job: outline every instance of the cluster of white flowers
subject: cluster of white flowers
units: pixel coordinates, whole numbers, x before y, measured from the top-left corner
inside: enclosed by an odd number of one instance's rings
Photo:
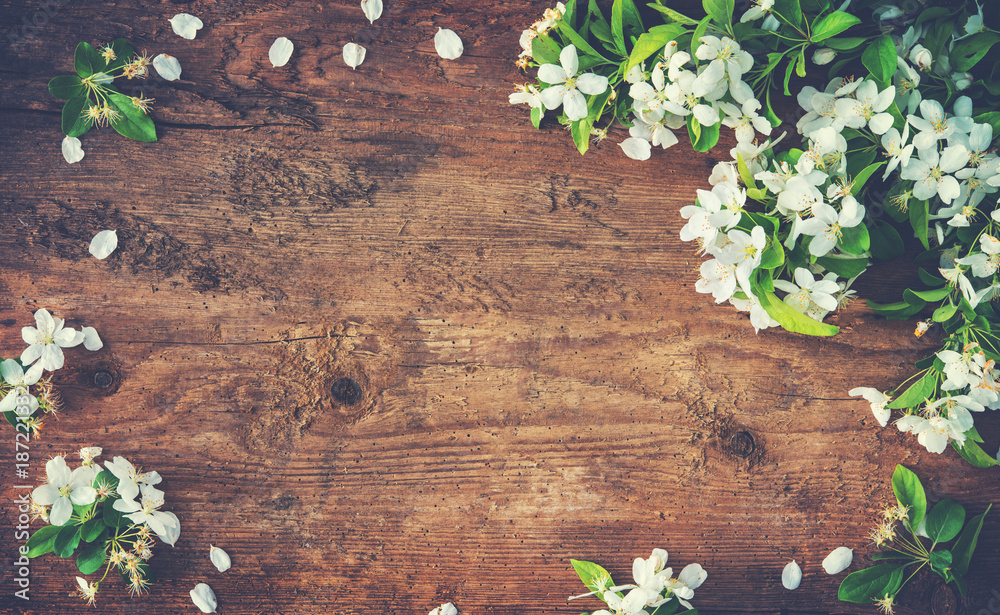
[[[932,401],[928,401],[913,414],[905,414],[895,423],[899,431],[916,435],[919,443],[931,452],[942,453],[951,441],[962,447],[967,439],[966,433],[973,428],[974,422],[971,412],[982,412],[987,408],[993,410],[1000,409],[1000,371],[992,360],[988,359],[978,343],[972,342],[960,350],[946,349],[935,354],[943,364],[945,379],[940,386],[944,396]],[[857,387],[848,393],[854,396],[862,396],[870,403],[873,414],[883,427],[887,425],[891,412],[887,407],[893,399],[872,387]]]
[[[633,574],[634,584],[612,586],[610,576],[595,580],[598,590],[577,596],[570,597],[571,600],[597,594],[607,603],[611,610],[594,610],[593,615],[648,615],[664,604],[676,598],[680,605],[688,609],[693,608],[689,602],[694,596],[694,590],[701,586],[708,577],[708,573],[698,564],[689,564],[674,578],[672,568],[666,567],[668,552],[662,549],[654,549],[649,559],[636,558],[633,563]],[[623,596],[618,594],[624,590],[630,590]]]
[[[619,145],[630,158],[644,160],[649,159],[653,145],[667,148],[679,142],[671,130],[681,128],[691,115],[702,127],[711,127],[721,123],[734,130],[739,143],[751,143],[758,132],[768,136],[772,130],[769,121],[758,113],[762,104],[754,97],[752,89],[742,78],[753,66],[753,57],[735,41],[727,37],[703,36],[695,52],[696,62],[688,52],[679,50],[676,41],[666,44],[662,57],[647,76],[643,65],[637,65],[624,77],[631,86],[628,94],[633,100],[634,121],[629,138]]]

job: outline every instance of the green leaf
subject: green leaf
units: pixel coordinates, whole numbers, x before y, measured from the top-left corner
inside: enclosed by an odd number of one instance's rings
[[[28,549],[27,557],[32,558],[52,552],[54,549],[54,542],[57,535],[62,528],[61,526],[47,525],[36,531],[28,540],[25,545]]]
[[[969,463],[975,467],[984,468],[992,467],[1000,465],[1000,461],[989,455],[973,440],[967,439],[961,447],[954,440],[951,443],[954,449]]]
[[[105,500],[103,507],[103,521],[109,528],[114,529],[127,526],[131,523],[128,518],[124,517],[122,513],[116,510],[113,505],[117,498]]]
[[[861,19],[853,15],[840,11],[835,11],[822,18],[819,22],[813,24],[811,36],[811,41],[815,43],[825,40],[842,32],[855,25],[861,23]]]
[[[870,164],[857,174],[854,180],[851,193],[856,196],[860,193],[873,173],[887,163],[881,162]]]
[[[762,255],[759,267],[764,270],[774,269],[781,266],[785,261],[785,257],[784,250],[781,243],[774,237],[768,239],[768,244]]]
[[[940,288],[924,291],[911,291],[913,294],[927,302],[934,302],[942,300],[948,297],[951,293],[953,289],[947,286]]]
[[[948,321],[957,311],[957,306],[952,304],[947,304],[939,307],[935,310],[932,316],[932,321],[942,323]]]
[[[531,109],[530,115],[530,119],[532,124],[536,129],[540,128],[540,122],[542,118],[544,113],[541,107],[536,107]]]
[[[900,409],[916,407],[925,403],[928,398],[932,397],[936,389],[939,377],[938,373],[933,370],[929,370],[926,374],[913,384],[901,395],[885,407],[889,409]]]
[[[571,127],[572,136],[578,150],[581,154],[585,154],[589,147],[590,138],[592,123],[588,117],[572,122]]]
[[[90,129],[91,125],[83,115],[84,109],[90,106],[90,102],[86,97],[81,95],[72,98],[65,103],[62,112],[62,129],[65,135],[72,137],[78,137],[85,133]]]
[[[977,123],[983,123],[990,124],[993,128],[993,135],[1000,135],[1000,112],[995,111],[991,111],[973,117],[973,120]]]
[[[153,142],[157,141],[155,126],[151,118],[138,109],[133,103],[131,97],[118,93],[111,93],[107,95],[108,104],[119,112],[121,117],[113,123],[113,128],[120,134],[131,139],[142,142]]]
[[[107,534],[102,535],[102,539],[95,542],[82,549],[77,558],[77,565],[80,572],[84,575],[88,575],[94,573],[102,567],[107,558],[106,543]]]
[[[705,11],[713,20],[717,25],[722,26],[731,25],[735,6],[734,0],[703,0],[703,7]]]
[[[708,152],[717,144],[720,136],[721,120],[716,124],[708,127],[704,126],[700,126],[700,134],[697,140],[691,144],[697,152]],[[692,113],[688,118],[694,118]],[[698,123],[696,119],[693,123]]]
[[[548,35],[538,35],[531,43],[532,58],[541,64],[559,64],[559,55],[561,50],[557,43]]]
[[[101,517],[94,517],[83,524],[81,532],[81,538],[83,542],[93,542],[106,528]]]
[[[838,242],[839,247],[845,252],[850,254],[859,255],[867,252],[870,247],[870,239],[867,228],[862,222],[854,227],[842,229],[842,235]]]
[[[697,58],[696,53],[697,49],[700,45],[700,38],[705,35],[712,20],[711,15],[708,15],[699,22],[692,35],[691,46],[691,55]]]
[[[784,93],[787,96],[791,96],[791,92],[789,88],[790,81],[796,65],[798,61],[798,57],[789,57],[785,72],[783,83]]]
[[[870,250],[873,257],[882,260],[891,260],[903,255],[905,251],[905,247],[902,239],[898,231],[889,223],[882,221],[877,221],[869,228],[870,242],[871,245]]]
[[[874,600],[880,599],[887,595],[894,595],[899,589],[902,583],[905,570],[904,566],[893,564],[880,564],[873,567],[857,571],[848,575],[841,584],[837,595],[840,600],[861,604],[869,604]]]
[[[840,331],[837,327],[820,322],[808,317],[792,308],[779,299],[773,292],[768,292],[761,289],[754,289],[754,293],[767,313],[785,329],[791,332],[817,336],[834,336]]]
[[[86,88],[82,84],[80,77],[76,75],[66,75],[56,77],[49,81],[48,88],[51,95],[61,100],[69,100],[75,97],[86,95]]]
[[[103,72],[105,65],[104,60],[90,44],[85,42],[80,42],[76,48],[74,55],[74,66],[75,70],[82,79],[90,76],[96,72]]]
[[[867,37],[847,37],[843,38],[831,38],[824,41],[824,45],[832,49],[839,51],[846,51],[853,50],[869,40]]]
[[[960,72],[970,71],[989,51],[991,47],[1000,41],[1000,36],[995,32],[983,31],[956,42],[948,57],[951,61],[953,70]]]
[[[937,550],[929,553],[929,561],[933,570],[943,577],[947,578],[947,573],[952,564],[952,553],[947,550]]]
[[[575,46],[576,46],[579,52],[610,62],[610,60],[598,52],[570,26],[562,20],[558,20],[554,23],[559,32]]]
[[[847,258],[831,256],[819,257],[816,262],[829,271],[836,273],[838,276],[849,279],[857,276],[864,272],[867,268],[869,261],[866,257],[856,258]]]
[[[924,489],[919,479],[912,471],[901,465],[897,465],[892,478],[892,487],[897,500],[900,505],[909,507],[908,522],[911,528],[916,528],[924,517],[927,505]]]
[[[576,560],[571,559],[571,563],[581,580],[587,588],[593,591],[599,591],[612,586],[610,574],[602,567],[592,562]]]
[[[929,206],[928,201],[924,200],[911,199],[908,209],[910,222],[916,236],[921,242],[926,249],[930,249],[928,238],[928,230]]]
[[[62,526],[57,534],[53,545],[54,551],[59,557],[66,558],[71,556],[77,547],[80,541],[80,527],[71,524]]]
[[[963,577],[968,571],[970,561],[977,545],[978,539],[985,517],[989,512],[992,507],[992,503],[982,514],[972,518],[969,522],[952,548],[953,562],[952,567],[954,572]]]
[[[663,50],[666,44],[684,32],[683,26],[674,24],[670,25],[658,26],[649,31],[640,35],[633,48],[624,71],[625,75],[635,66],[640,64],[649,57]]]
[[[890,35],[886,34],[880,37],[866,47],[862,55],[862,62],[876,80],[881,81],[889,81],[895,73],[897,65],[897,55],[895,45]]]
[[[938,502],[927,515],[926,526],[926,531],[931,540],[938,542],[946,542],[951,540],[959,534],[965,521],[966,512],[962,506],[952,499],[945,499]]]
[[[693,26],[697,25],[698,21],[686,16],[671,8],[651,3],[647,5],[647,6],[658,11],[673,21],[679,24]]]
[[[775,0],[773,8],[773,12],[782,16],[795,26],[801,27],[803,23],[803,19],[800,0]]]

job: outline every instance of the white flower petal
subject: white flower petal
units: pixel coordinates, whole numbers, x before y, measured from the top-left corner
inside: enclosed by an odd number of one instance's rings
[[[221,572],[227,571],[231,566],[231,557],[222,549],[210,545],[210,559],[217,569]]]
[[[83,159],[85,154],[82,149],[80,140],[78,138],[66,136],[62,142],[62,153],[67,163],[72,164],[76,163]]]
[[[167,54],[159,54],[153,60],[153,67],[162,78],[168,81],[174,81],[179,79],[182,71],[179,61],[174,57]]]
[[[186,39],[190,40],[195,38],[197,33],[203,26],[203,22],[197,17],[187,13],[182,13],[176,15],[169,20],[174,33]]]
[[[371,24],[382,15],[383,9],[383,2],[380,0],[361,0],[361,7],[365,15],[369,20]]]
[[[464,46],[462,40],[453,30],[440,28],[435,35],[434,40],[435,48],[439,56],[445,59],[454,60],[460,57],[464,51]]]
[[[801,582],[802,576],[802,570],[795,560],[793,560],[784,567],[782,574],[782,585],[788,590],[794,590],[798,588]]]
[[[287,37],[278,37],[273,43],[269,50],[269,59],[273,67],[280,67],[286,65],[290,58],[294,48],[293,44]]]
[[[345,63],[353,69],[363,63],[366,57],[367,49],[352,42],[347,44],[343,48],[343,56]]]
[[[101,230],[92,240],[89,247],[89,252],[97,259],[102,260],[106,258],[117,248],[118,240],[116,230]]]
[[[162,542],[174,546],[180,535],[181,531],[179,520],[173,512],[163,512],[161,519],[166,530],[158,536]],[[173,520],[173,525],[170,524],[169,520]]]
[[[450,602],[442,605],[430,611],[429,615],[457,615],[458,611],[456,607]]]
[[[210,586],[204,583],[199,583],[189,592],[192,600],[202,613],[215,613],[217,606],[217,600],[213,591]]]
[[[92,327],[82,327],[82,332],[84,336],[83,344],[86,349],[92,351],[100,350],[103,346],[103,343],[96,329]]]
[[[649,142],[644,139],[636,137],[630,137],[618,145],[630,159],[642,161],[647,160],[651,157],[651,146]]]
[[[853,550],[846,547],[839,547],[833,551],[823,560],[822,565],[827,574],[833,575],[841,572],[850,566],[853,560]]]

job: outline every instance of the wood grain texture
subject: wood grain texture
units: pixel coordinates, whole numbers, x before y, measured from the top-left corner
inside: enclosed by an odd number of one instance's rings
[[[874,613],[836,600],[839,577],[827,577],[819,563],[837,545],[856,547],[856,569],[872,553],[864,538],[875,513],[893,497],[887,480],[897,462],[921,474],[932,498],[954,497],[977,513],[1000,498],[996,472],[971,469],[954,454],[930,455],[893,429],[879,429],[865,404],[845,395],[853,385],[892,387],[936,342],[912,337],[912,323],[880,321],[859,301],[830,319],[844,331],[833,340],[818,340],[771,330],[755,336],[745,317],[693,291],[699,257],[679,239],[679,208],[690,203],[720,154],[698,155],[682,144],[641,165],[620,155],[621,130],[583,158],[552,121],[537,132],[506,94],[526,78],[513,67],[519,32],[545,9],[543,1],[387,2],[383,18],[370,26],[355,2],[65,2],[27,37],[6,35],[43,10],[41,2],[0,0],[0,256],[0,341],[6,357],[21,351],[20,331],[37,307],[100,331],[106,347],[95,354],[74,348],[57,377],[68,407],[31,448],[33,476],[50,456],[93,444],[159,471],[183,530],[175,549],[161,548],[152,561],[159,580],[148,597],[132,602],[117,581],[100,592],[100,613],[194,613],[187,591],[201,580],[213,585],[224,614],[423,613],[450,600],[463,612],[534,615],[594,610],[599,601],[565,602],[581,588],[568,559],[597,560],[619,579],[629,579],[632,559],[665,547],[675,568],[699,561],[710,575],[693,602],[706,614],[785,614]],[[140,145],[101,129],[85,136],[86,159],[70,167],[60,158],[59,103],[47,95],[46,80],[69,70],[77,41],[101,42],[116,37],[180,58],[183,80],[146,84],[155,102],[160,142]],[[48,555],[33,562],[30,604],[11,598],[16,524],[13,435],[0,448],[0,563],[4,570],[0,611],[56,615],[85,609],[71,593],[73,565]],[[927,575],[904,593],[900,613],[982,613],[1000,586],[1000,525],[991,517],[984,529],[967,598],[957,599]],[[860,295],[888,300],[905,285],[904,262],[871,271]],[[438,59],[431,40],[438,26],[457,30],[467,51],[457,62]],[[88,257],[87,242],[103,228],[117,228],[121,246],[104,262]],[[199,15],[207,25],[192,42],[173,35],[166,19],[181,11]],[[266,49],[280,35],[297,45],[288,67],[271,69]],[[781,567],[794,557],[805,569],[802,589],[790,593],[780,586]],[[352,40],[368,47],[368,60],[354,72],[343,64],[340,46]],[[208,562],[209,542],[229,551],[234,568],[221,575]],[[339,402],[330,389],[342,377],[359,383],[360,398]],[[996,417],[976,417],[991,452],[1000,441]],[[107,392],[92,385],[99,369],[116,376]]]

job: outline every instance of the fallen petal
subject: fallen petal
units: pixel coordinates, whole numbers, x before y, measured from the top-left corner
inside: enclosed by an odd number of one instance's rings
[[[176,15],[169,20],[174,33],[186,39],[190,40],[195,38],[197,33],[203,26],[203,22],[197,17],[187,13],[182,13]]]
[[[269,53],[269,59],[274,67],[280,67],[286,65],[290,58],[294,48],[293,44],[287,37],[279,37],[274,42],[270,48]]]
[[[367,49],[354,43],[347,43],[343,49],[343,56],[345,63],[353,69],[362,64],[365,59]]]
[[[82,327],[81,331],[84,335],[84,339],[83,343],[85,348],[90,351],[97,351],[103,347],[103,342],[95,328],[91,327]],[[96,449],[99,453],[101,449]]]
[[[153,64],[154,68],[161,77],[168,81],[174,81],[179,79],[181,74],[181,66],[178,60],[174,57],[167,54],[160,54],[153,59]]]
[[[71,164],[76,163],[83,159],[85,154],[81,146],[81,142],[78,138],[66,136],[62,142],[62,153],[67,163]]]
[[[823,561],[822,566],[827,573],[832,575],[841,572],[850,566],[853,560],[853,550],[846,547],[839,547],[829,554]]]
[[[90,244],[89,251],[97,259],[102,260],[109,256],[117,248],[118,242],[117,234],[115,230],[102,230],[93,238]]]
[[[202,613],[215,613],[217,606],[217,600],[213,591],[210,586],[204,583],[199,583],[189,592],[192,600]]]
[[[439,56],[445,59],[454,60],[460,57],[464,51],[464,46],[459,36],[453,30],[440,28],[435,35],[434,40],[436,50]]]
[[[227,571],[231,566],[231,557],[222,549],[210,545],[210,559],[217,569],[221,572]]]
[[[383,9],[383,2],[380,0],[361,0],[361,7],[365,15],[369,20],[371,24],[382,15]]]
[[[785,588],[789,590],[794,590],[798,588],[801,582],[802,576],[802,570],[795,560],[793,560],[785,566],[782,575],[782,583]]]
[[[457,615],[458,611],[456,607],[450,602],[442,605],[436,608],[429,612],[429,615]]]
[[[636,137],[631,137],[619,144],[625,154],[630,158],[641,161],[648,160],[651,156],[651,146],[649,142],[644,139]]]

